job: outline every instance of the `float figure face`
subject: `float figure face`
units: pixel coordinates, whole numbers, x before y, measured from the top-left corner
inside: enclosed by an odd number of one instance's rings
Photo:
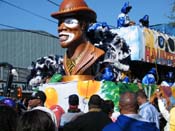
[[[67,48],[73,46],[74,46],[74,44],[81,40],[82,36],[83,33],[82,28],[80,24],[79,20],[78,20],[74,18],[61,18],[63,19],[59,19],[58,29],[59,35],[60,44],[63,48]]]

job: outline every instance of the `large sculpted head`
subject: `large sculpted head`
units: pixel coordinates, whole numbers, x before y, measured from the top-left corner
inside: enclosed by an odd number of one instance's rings
[[[81,42],[83,42],[84,38],[84,34],[86,33],[87,27],[88,24],[96,21],[96,13],[91,9],[88,6],[84,0],[63,0],[60,6],[59,11],[51,14],[51,16],[57,19],[58,19],[58,27],[59,37],[60,43],[63,48],[67,48],[71,47],[76,46]]]

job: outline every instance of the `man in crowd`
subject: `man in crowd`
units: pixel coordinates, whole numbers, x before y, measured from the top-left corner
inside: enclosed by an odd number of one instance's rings
[[[121,113],[115,122],[108,125],[102,130],[105,131],[138,131],[136,130],[143,131],[159,131],[156,126],[155,123],[152,123],[145,120],[137,113],[138,107],[136,95],[135,93],[128,92],[124,92],[120,97],[119,104],[120,113]]]
[[[56,116],[55,115],[53,111],[52,111],[48,108],[44,106],[44,104],[46,100],[46,94],[42,91],[38,90],[40,91],[37,91],[33,92],[30,98],[28,105],[28,109],[29,111],[32,110],[41,110],[49,114],[55,124],[56,128],[58,127],[57,124]]]
[[[137,99],[139,106],[139,114],[146,120],[150,122],[152,122],[156,123],[157,128],[159,129],[159,118],[160,114],[154,106],[149,102],[145,93],[143,90],[139,90],[137,93]]]
[[[69,107],[68,111],[61,116],[61,118],[60,127],[61,125],[60,129],[62,127],[67,123],[71,121],[80,115],[84,114],[83,113],[78,107],[79,103],[79,99],[78,95],[74,94],[73,94],[69,96],[68,101]]]
[[[90,98],[89,103],[88,101],[89,110],[88,112],[78,117],[73,121],[65,125],[63,129],[65,131],[101,131],[104,127],[106,125],[112,122],[112,121],[106,113],[101,110],[102,99],[101,98],[99,95],[92,95]]]

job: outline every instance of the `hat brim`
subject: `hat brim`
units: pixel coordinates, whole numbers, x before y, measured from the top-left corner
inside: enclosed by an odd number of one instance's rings
[[[144,22],[143,19],[140,19],[139,22]]]
[[[130,10],[132,9],[132,6],[129,6],[127,7],[129,11]]]
[[[97,17],[95,12],[92,10],[86,7],[81,7],[74,9],[64,10],[57,12],[52,13],[51,16],[54,18],[59,20],[59,19],[63,17],[73,16],[77,15],[76,16],[80,15],[84,17],[82,18],[87,18],[87,20],[94,21],[95,22],[96,21],[96,17]]]

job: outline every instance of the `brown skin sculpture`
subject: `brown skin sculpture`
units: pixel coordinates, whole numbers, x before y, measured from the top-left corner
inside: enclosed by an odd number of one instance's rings
[[[86,3],[82,0],[63,0],[60,6],[59,11],[51,14],[51,16],[59,20],[58,28],[60,44],[62,48],[67,48],[67,50],[64,57],[64,63],[63,63],[66,75],[68,76],[79,75],[83,75],[87,77],[84,79],[91,79],[93,78],[89,76],[93,76],[94,65],[97,61],[98,59],[104,55],[104,51],[94,46],[88,39],[86,35],[86,32],[89,24],[95,22],[96,20],[96,13],[88,7]]]

